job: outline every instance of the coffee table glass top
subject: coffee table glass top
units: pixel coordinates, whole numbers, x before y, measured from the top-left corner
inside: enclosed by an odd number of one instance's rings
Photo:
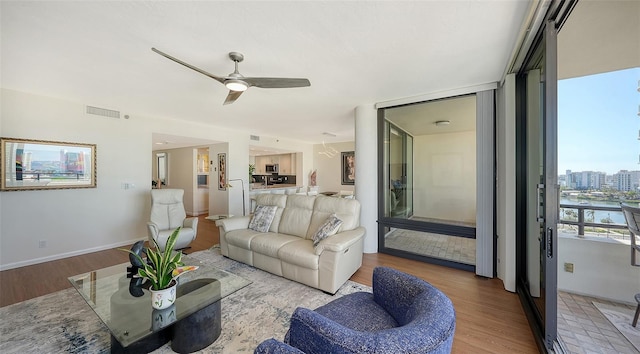
[[[125,263],[70,277],[69,280],[111,332],[114,337],[125,347],[186,317],[207,306],[212,304],[250,284],[251,281],[199,261],[186,255],[182,258],[184,265],[193,265],[200,266],[197,270],[183,274],[178,278],[179,282],[176,301],[171,307],[163,310],[152,309],[149,290],[134,287],[130,287],[131,278],[127,278],[127,268],[131,263]],[[132,295],[141,292],[141,296],[137,297]]]

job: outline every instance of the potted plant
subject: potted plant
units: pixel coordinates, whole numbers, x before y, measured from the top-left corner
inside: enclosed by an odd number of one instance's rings
[[[249,164],[249,183],[253,182],[252,181],[252,177],[255,171],[255,164]]]
[[[185,266],[182,262],[182,253],[172,251],[180,231],[180,226],[167,239],[164,251],[160,251],[160,248],[155,239],[152,239],[154,248],[149,248],[144,251],[147,256],[147,261],[143,260],[139,254],[129,250],[124,250],[135,256],[141,265],[138,271],[138,276],[148,279],[152,296],[152,307],[159,310],[164,309],[170,306],[174,303],[176,296],[176,287],[177,283],[176,278],[186,272],[199,268],[195,266]]]

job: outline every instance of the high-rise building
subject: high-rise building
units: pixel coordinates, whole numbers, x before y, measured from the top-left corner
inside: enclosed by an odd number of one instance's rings
[[[590,190],[599,190],[605,186],[606,174],[603,172],[591,171],[573,172],[570,170],[566,170],[566,186],[573,189]]]
[[[640,171],[636,171],[620,170],[618,173],[614,174],[614,186],[617,190],[621,191],[625,191],[638,190],[640,187]]]

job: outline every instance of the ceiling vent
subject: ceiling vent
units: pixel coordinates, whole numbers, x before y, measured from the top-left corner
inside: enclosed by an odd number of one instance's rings
[[[89,114],[97,115],[111,118],[115,118],[119,119],[120,117],[120,112],[118,111],[112,110],[96,107],[90,106],[86,106],[86,113]]]
[[[250,140],[256,141],[260,141],[260,137],[256,135],[250,135]]]

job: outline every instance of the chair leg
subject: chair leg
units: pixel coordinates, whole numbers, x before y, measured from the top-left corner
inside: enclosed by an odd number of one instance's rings
[[[634,318],[632,324],[633,327],[636,327],[638,320],[638,319],[640,315],[640,303],[639,303],[635,312]]]

